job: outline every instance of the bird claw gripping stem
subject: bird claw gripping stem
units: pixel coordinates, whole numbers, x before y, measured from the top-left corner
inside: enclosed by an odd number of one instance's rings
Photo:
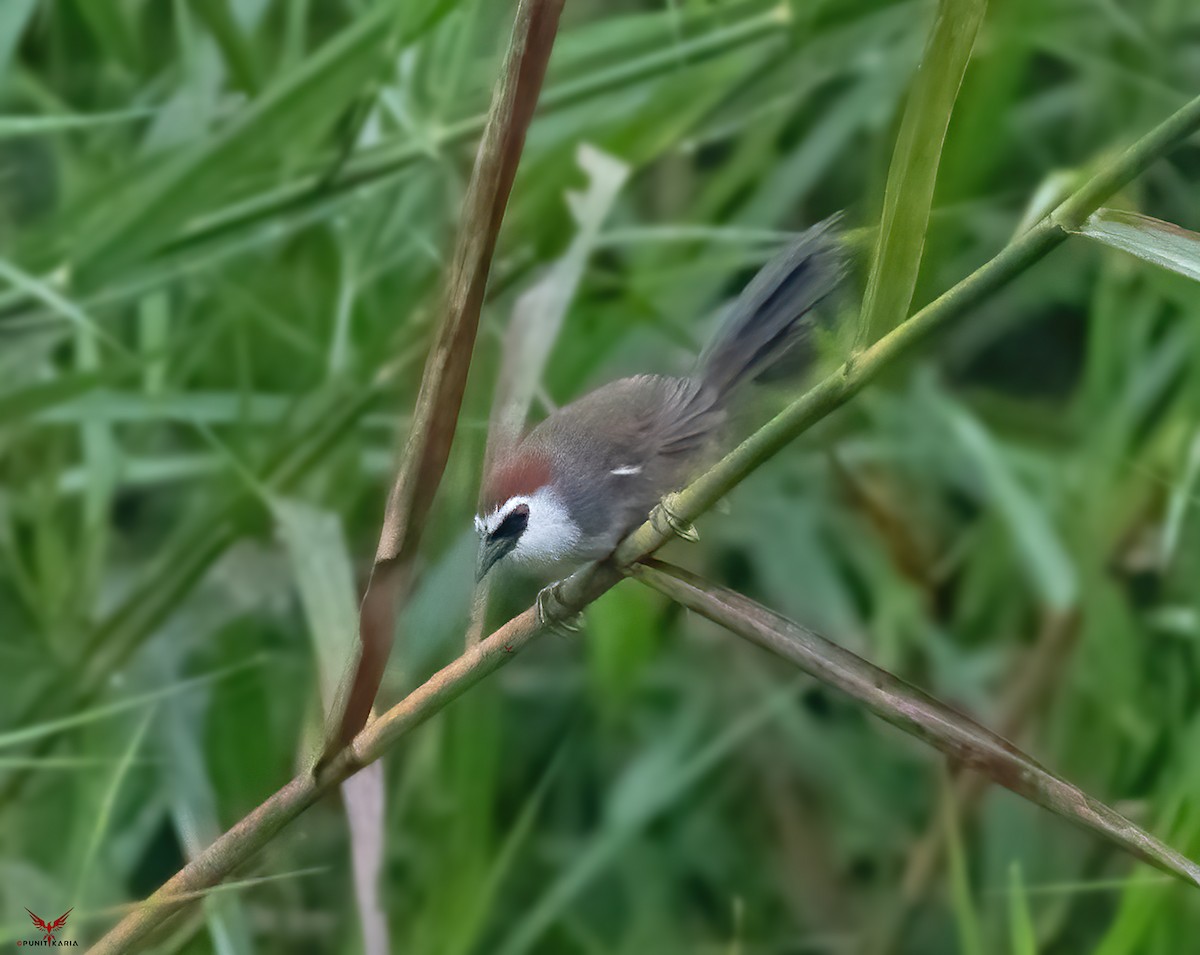
[[[536,600],[536,610],[538,624],[562,636],[579,633],[581,629],[579,622],[581,614],[565,614],[565,604],[561,596],[560,588],[562,582],[558,581],[545,587],[539,591]]]
[[[675,493],[667,495],[652,511],[650,517],[652,526],[661,533],[675,535],[686,541],[694,543],[699,540],[699,533],[691,522],[684,520],[674,508],[679,496]]]

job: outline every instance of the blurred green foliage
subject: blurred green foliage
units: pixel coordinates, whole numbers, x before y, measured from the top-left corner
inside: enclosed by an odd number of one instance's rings
[[[337,582],[368,567],[397,444],[412,402],[459,206],[512,10],[492,1],[90,0],[80,3],[0,2],[0,576],[0,937],[27,938],[27,915],[76,907],[68,928],[84,942],[287,779],[312,750],[320,709],[317,661],[332,652],[321,623],[346,617]],[[914,845],[945,834],[949,857],[884,951],[1181,955],[1200,935],[1200,897],[1002,792],[955,821],[937,759],[844,701],[630,583],[587,610],[585,637],[546,641],[428,725],[385,761],[387,805],[383,895],[395,951],[422,953],[845,952],[859,950],[897,906]],[[676,557],[862,653],[994,727],[1017,715],[1030,752],[1194,858],[1200,854],[1200,290],[1190,281],[1075,238],[967,321],[757,473]],[[382,696],[390,702],[461,648],[471,586],[473,505],[500,336],[516,301],[566,249],[577,231],[563,195],[584,185],[575,151],[587,142],[631,165],[553,351],[541,394],[556,404],[623,372],[684,369],[721,304],[792,230],[844,209],[850,226],[878,223],[900,115],[935,13],[930,2],[570,1],[504,229],[459,438],[425,541],[426,559]],[[922,305],[1002,247],[1037,196],[1178,107],[1200,86],[1200,8],[1165,0],[997,0],[988,9],[946,136],[914,305]],[[345,816],[332,802],[306,814],[244,875],[158,941],[160,952],[352,952],[360,949]],[[1188,146],[1141,178],[1118,202],[1193,229],[1200,225],[1200,153]],[[1035,674],[1028,661],[1072,608],[1081,612],[1079,636]],[[1035,676],[1042,688],[1014,714],[1007,703]]]

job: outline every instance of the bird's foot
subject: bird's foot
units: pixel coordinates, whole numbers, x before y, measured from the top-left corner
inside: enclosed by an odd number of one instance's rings
[[[650,518],[652,526],[661,533],[668,534],[673,534],[689,542],[697,542],[699,538],[699,533],[691,522],[684,520],[677,511],[678,494],[672,493],[664,497],[651,513]]]
[[[538,592],[535,604],[538,624],[563,636],[580,632],[580,614],[568,612],[560,590],[563,581],[558,581],[545,587]]]

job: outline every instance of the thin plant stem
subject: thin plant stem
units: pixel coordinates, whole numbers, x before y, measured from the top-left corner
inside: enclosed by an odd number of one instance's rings
[[[822,682],[846,694],[884,720],[944,753],[954,764],[981,774],[1028,800],[1107,838],[1130,854],[1166,871],[1191,885],[1200,887],[1200,867],[1105,805],[1042,766],[999,735],[821,635],[782,617],[741,595],[656,560],[631,566],[630,573],[643,583],[744,638],[790,662]]]

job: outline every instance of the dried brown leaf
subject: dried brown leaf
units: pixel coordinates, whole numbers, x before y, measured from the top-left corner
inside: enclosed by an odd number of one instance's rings
[[[1046,769],[1011,743],[962,714],[817,633],[785,619],[749,599],[658,560],[630,567],[629,574],[700,614],[793,663],[822,682],[839,689],[887,721],[945,753],[956,765],[982,774],[1019,795],[1107,839],[1130,854],[1200,887],[1200,867],[1112,809]]]

